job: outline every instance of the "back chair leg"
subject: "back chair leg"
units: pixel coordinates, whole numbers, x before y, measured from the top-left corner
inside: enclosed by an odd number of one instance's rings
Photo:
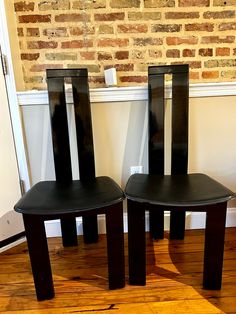
[[[78,244],[77,235],[76,218],[74,217],[70,218],[65,218],[61,219],[61,224],[62,238],[63,246],[66,247],[77,246]]]
[[[129,283],[132,285],[146,285],[146,253],[145,230],[145,209],[143,204],[129,200],[128,201],[128,239],[129,261]]]
[[[107,210],[106,215],[106,222],[107,244],[108,267],[109,289],[114,289],[121,288],[125,286],[125,272],[124,249],[124,245],[123,222],[123,203],[121,202],[114,205]]]
[[[152,207],[156,207],[154,208],[156,209],[157,205],[148,204],[149,214],[149,221],[150,235],[152,239],[163,239],[164,237],[164,210],[161,210],[161,209],[157,211],[158,210],[152,210]]]
[[[185,211],[180,211],[174,212],[176,211],[171,211],[170,214],[170,239],[175,239],[182,240],[184,239],[185,231]]]
[[[36,292],[37,298],[39,301],[43,300],[52,299],[54,296],[54,291],[52,275],[50,262],[47,242],[45,230],[44,223],[43,219],[34,215],[29,215],[23,214],[23,217],[28,247],[31,264],[34,281]]]
[[[88,244],[90,243],[94,243],[98,242],[98,230],[97,215],[93,215],[89,216],[83,216],[82,219],[83,231],[83,235],[84,243]]]
[[[222,276],[223,262],[224,248],[225,226],[226,218],[227,202],[223,203],[217,204],[206,213],[205,243],[204,258],[203,286],[203,288],[213,290],[221,290]]]

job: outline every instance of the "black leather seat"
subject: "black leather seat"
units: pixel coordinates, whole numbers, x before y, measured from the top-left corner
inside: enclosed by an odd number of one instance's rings
[[[189,70],[188,65],[174,65],[172,66],[157,66],[149,67],[148,78],[149,86],[149,174],[134,174],[129,179],[125,191],[128,202],[129,261],[129,278],[130,284],[139,285],[145,285],[146,279],[145,236],[145,209],[150,212],[150,231],[152,238],[163,238],[164,223],[163,225],[164,211],[167,210],[171,212],[170,229],[170,239],[182,239],[184,235],[186,211],[206,212],[205,242],[204,261],[203,287],[207,289],[221,289],[224,246],[225,223],[227,206],[227,202],[234,197],[234,193],[207,175],[198,173],[192,174],[187,174],[188,162],[188,82]],[[167,175],[163,172],[165,160],[164,156],[165,116],[165,74],[172,74],[172,87],[171,160],[171,174]]]
[[[103,176],[95,177],[95,169],[91,113],[90,108],[87,69],[56,69],[47,71],[47,78],[51,119],[56,181],[45,181],[35,184],[18,202],[15,206],[15,210],[23,215],[24,223],[36,292],[38,300],[50,299],[54,297],[54,288],[44,224],[44,220],[60,219],[61,223],[63,246],[70,246],[77,245],[77,236],[76,217],[82,216],[84,237],[86,243],[96,242],[98,239],[97,214],[105,214],[106,221],[109,289],[122,288],[125,284],[124,253],[123,222],[123,205],[124,193],[120,188],[111,178]],[[72,170],[68,126],[68,106],[74,105],[74,109],[77,143],[72,143],[78,147],[79,170],[80,180],[72,180]],[[71,81],[73,104],[67,104],[65,94],[65,83]]]

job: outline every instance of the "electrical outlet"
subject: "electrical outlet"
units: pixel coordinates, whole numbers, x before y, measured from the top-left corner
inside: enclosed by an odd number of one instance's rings
[[[143,166],[131,166],[130,169],[130,173],[131,175],[137,173],[143,173]]]

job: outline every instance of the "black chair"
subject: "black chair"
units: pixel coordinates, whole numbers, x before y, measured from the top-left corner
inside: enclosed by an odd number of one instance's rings
[[[145,244],[145,210],[150,211],[150,229],[152,238],[163,238],[163,222],[164,210],[171,211],[170,234],[171,238],[184,238],[185,211],[206,212],[205,240],[203,286],[207,289],[221,289],[224,244],[225,224],[227,205],[227,201],[234,197],[234,193],[205,174],[187,174],[188,154],[188,92],[189,70],[188,65],[174,65],[172,66],[153,66],[148,68],[149,108],[149,174],[134,174],[129,179],[125,191],[128,200],[129,264],[129,283],[136,285],[145,285],[146,281]],[[164,175],[164,127],[165,99],[164,95],[165,89],[166,74],[170,74],[172,78],[172,110],[171,137],[171,175]]]
[[[36,292],[38,300],[50,299],[54,297],[54,289],[46,236],[44,224],[44,220],[60,219],[61,223],[63,246],[72,246],[77,245],[77,233],[75,217],[82,216],[84,237],[86,243],[96,242],[98,239],[97,214],[105,214],[106,221],[109,289],[122,288],[125,284],[124,253],[123,220],[123,205],[124,193],[116,183],[109,177],[95,177],[95,168],[91,114],[90,107],[87,69],[53,69],[47,71],[47,77],[49,101],[51,119],[56,181],[45,181],[35,184],[18,202],[15,206],[15,211],[23,214],[26,235],[34,280]],[[65,89],[65,82],[71,82],[72,88],[79,164],[80,180],[72,180],[72,173],[67,114],[71,105],[66,104]]]

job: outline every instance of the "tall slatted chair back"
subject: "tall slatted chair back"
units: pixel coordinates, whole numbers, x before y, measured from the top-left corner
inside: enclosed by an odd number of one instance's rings
[[[171,75],[172,78],[170,87],[171,101],[171,122],[171,174],[186,174],[188,166],[188,118],[189,96],[189,69],[188,65],[175,65],[171,66],[155,66],[149,67],[148,73],[149,91],[149,174],[164,174],[165,154],[165,100],[166,102],[165,91],[168,81],[165,79],[167,75]]]
[[[49,101],[51,121],[53,145],[56,179],[61,182],[67,182],[72,180],[72,166],[70,140],[69,135],[70,135],[68,123],[69,120],[69,116],[74,117],[75,121],[77,147],[79,172],[80,180],[85,180],[89,178],[95,177],[95,171],[94,152],[92,126],[88,81],[88,74],[87,69],[49,69],[47,72],[47,78]],[[70,83],[72,90],[72,95],[68,105],[67,100],[65,86],[66,83]]]

